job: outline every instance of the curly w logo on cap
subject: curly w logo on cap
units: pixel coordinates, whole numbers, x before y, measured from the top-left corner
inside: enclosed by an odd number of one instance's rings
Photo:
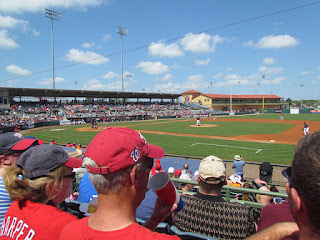
[[[164,157],[164,150],[160,147],[147,143],[147,142],[143,135],[136,131],[128,128],[113,128],[109,127],[95,136],[88,146],[84,155],[84,157],[90,157],[99,167],[92,167],[86,166],[89,173],[96,174],[109,174],[126,168],[134,164],[142,158],[144,157],[155,158],[159,159]]]

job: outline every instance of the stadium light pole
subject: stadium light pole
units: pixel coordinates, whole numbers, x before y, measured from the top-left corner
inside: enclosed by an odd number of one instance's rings
[[[122,27],[118,26],[118,29],[117,33],[119,33],[121,37],[121,63],[122,75],[121,73],[122,79],[122,92],[124,92],[124,87],[123,72],[123,54],[122,41],[122,37],[123,35],[126,36],[128,31],[128,30]]]
[[[304,86],[304,84],[300,84],[301,88],[301,110],[303,107],[303,97],[302,90]]]
[[[263,83],[265,76],[266,75],[262,75],[262,79],[261,83],[262,87],[262,113],[264,113],[264,92]]]
[[[230,97],[230,114],[229,115],[233,114],[232,113],[232,85],[231,83]]]
[[[54,41],[53,24],[53,20],[55,20],[59,21],[59,20],[61,17],[61,13],[48,9],[43,9],[43,10],[45,13],[45,17],[50,18],[51,20],[51,29],[52,47],[52,66],[53,84],[53,89],[55,89],[55,77],[54,60]]]

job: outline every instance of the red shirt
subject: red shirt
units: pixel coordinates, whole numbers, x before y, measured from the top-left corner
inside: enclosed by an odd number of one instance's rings
[[[7,212],[3,221],[3,226],[0,233],[0,239],[21,239],[44,240],[57,240],[63,227],[79,218],[63,211],[53,206],[27,201],[25,206],[21,210],[18,205],[18,201],[17,200],[12,203]]]
[[[133,223],[126,227],[122,229],[113,231],[101,231],[92,229],[88,225],[88,217],[74,222],[68,225],[62,230],[59,240],[69,240],[73,239],[82,240],[101,240],[109,239],[118,240],[134,240],[132,239],[140,240],[161,239],[176,240],[181,239],[177,236],[167,235],[154,232],[142,226],[137,223]]]

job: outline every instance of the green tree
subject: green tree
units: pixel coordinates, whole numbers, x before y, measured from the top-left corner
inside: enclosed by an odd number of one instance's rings
[[[291,98],[287,98],[285,102],[289,104],[290,107],[292,105],[292,101]]]

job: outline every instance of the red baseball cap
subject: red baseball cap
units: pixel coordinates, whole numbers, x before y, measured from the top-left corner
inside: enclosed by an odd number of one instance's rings
[[[88,157],[95,161],[98,167],[93,167],[85,166],[89,173],[98,174],[109,174],[128,167],[134,164],[142,158],[144,157],[155,158],[164,158],[164,150],[160,147],[147,143],[147,142],[143,135],[136,131],[128,128],[115,128],[109,127],[95,136],[88,146],[83,157]]]
[[[181,169],[176,169],[175,171],[175,175],[178,176],[180,176],[182,172]]]
[[[25,137],[20,134],[20,133],[9,132],[1,135],[0,136],[0,155],[4,154],[5,153],[10,150],[20,151],[24,151],[28,149],[30,147],[34,145],[39,145],[44,143],[42,142],[44,141],[33,138]]]
[[[161,170],[161,163],[159,162],[158,161],[155,165],[155,169],[157,170]]]

